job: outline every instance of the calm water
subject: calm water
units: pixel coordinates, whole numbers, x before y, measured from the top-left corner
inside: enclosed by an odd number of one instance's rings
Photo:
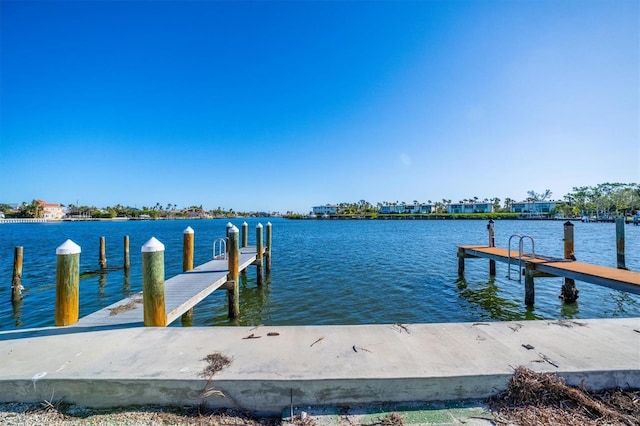
[[[302,325],[333,324],[416,323],[574,318],[640,317],[640,297],[577,281],[580,292],[578,303],[565,307],[558,298],[562,280],[558,278],[536,279],[536,306],[529,310],[524,305],[523,284],[506,279],[506,265],[498,262],[495,280],[488,277],[488,260],[467,259],[464,280],[457,277],[456,244],[487,244],[486,221],[364,221],[296,221],[271,218],[273,226],[272,273],[263,287],[256,288],[255,267],[250,267],[241,289],[241,325]],[[224,235],[228,220],[96,222],[48,224],[0,224],[0,330],[54,325],[56,248],[69,238],[81,246],[81,272],[98,270],[99,236],[106,236],[108,267],[123,265],[123,235],[130,235],[131,271],[127,278],[121,270],[84,277],[80,283],[80,316],[86,315],[141,290],[141,246],[153,235],[165,244],[165,273],[168,278],[182,271],[182,232],[188,225],[194,229],[196,245],[195,264],[205,263],[211,256],[213,240]],[[506,247],[510,236],[516,233],[534,236],[536,253],[563,257],[563,223],[559,221],[496,221],[496,246]],[[575,223],[575,254],[578,260],[616,267],[615,224]],[[194,309],[194,326],[228,325],[225,291],[216,291]],[[25,288],[23,302],[18,306],[11,306],[10,292],[14,246],[24,246],[23,284]],[[626,225],[627,268],[640,271],[640,226]],[[249,226],[249,244],[255,244],[255,226],[260,222],[266,226],[266,219],[246,219]],[[231,221],[240,228],[245,219]]]

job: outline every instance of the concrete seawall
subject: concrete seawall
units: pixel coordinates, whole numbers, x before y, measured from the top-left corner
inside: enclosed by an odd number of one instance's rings
[[[569,383],[595,390],[619,387],[640,388],[640,318],[624,319],[389,325],[333,326],[285,326],[235,327],[86,329],[65,327],[0,332],[0,402],[32,402],[58,400],[96,407],[142,404],[206,404],[212,407],[236,407],[264,414],[278,414],[292,403],[297,406],[330,404],[341,405],[384,402],[453,400],[487,397],[505,389],[515,367],[522,366],[541,372],[556,372]],[[203,359],[211,353],[220,353],[232,359],[230,365],[208,380],[201,375],[208,363]]]

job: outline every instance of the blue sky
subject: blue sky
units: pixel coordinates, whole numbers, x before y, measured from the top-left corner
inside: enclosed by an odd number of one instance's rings
[[[371,202],[484,198],[526,198],[528,190],[550,191],[559,199],[574,187],[610,182],[640,182],[640,3],[636,1],[255,1],[0,1],[0,202],[12,203],[39,199],[66,204],[151,206],[172,203],[182,207],[201,204],[206,208],[308,212],[313,205],[364,200]]]

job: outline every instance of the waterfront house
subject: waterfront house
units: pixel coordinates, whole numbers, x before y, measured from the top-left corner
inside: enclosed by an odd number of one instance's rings
[[[65,208],[59,204],[55,203],[49,203],[42,200],[36,200],[40,205],[42,209],[42,218],[49,220],[61,220],[66,216]]]
[[[456,214],[479,213],[493,213],[493,203],[479,202],[477,203],[454,203],[450,204],[447,208],[447,212],[451,214]]]
[[[320,206],[316,206],[312,208],[312,213],[315,215],[336,215],[338,207],[335,205],[326,204],[328,205]]]
[[[529,216],[550,215],[555,208],[561,201],[550,200],[548,201],[536,201],[527,200],[518,202],[512,204],[511,211],[513,213],[518,213]]]

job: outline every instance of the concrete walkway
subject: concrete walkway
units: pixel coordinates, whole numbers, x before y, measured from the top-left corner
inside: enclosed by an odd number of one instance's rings
[[[557,372],[571,384],[582,384],[592,390],[619,387],[640,388],[640,318],[595,320],[495,322],[432,324],[339,326],[151,328],[137,327],[110,329],[63,327],[0,333],[0,401],[33,402],[59,400],[94,407],[139,404],[207,404],[213,407],[236,407],[262,414],[279,414],[289,406],[350,405],[384,402],[461,400],[484,398],[505,389],[515,367],[522,366],[541,372]],[[231,363],[209,380],[201,375],[208,364],[204,357],[215,352],[230,357]]]

